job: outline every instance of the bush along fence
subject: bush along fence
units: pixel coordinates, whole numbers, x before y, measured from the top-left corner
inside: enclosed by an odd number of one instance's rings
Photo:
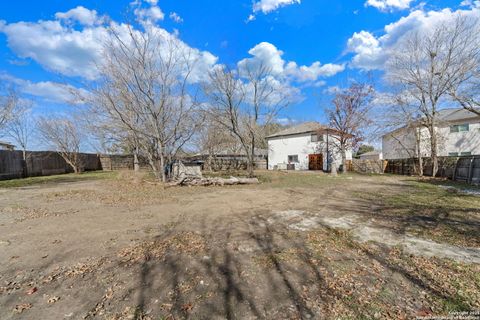
[[[470,156],[466,157],[439,157],[439,169],[436,175],[436,177],[448,178],[456,181],[460,181],[472,184],[480,184],[480,156]],[[384,173],[387,173],[405,175],[413,175],[418,174],[419,159],[400,159],[396,160],[388,160]],[[432,164],[430,158],[423,159],[423,172],[425,176],[432,176]]]

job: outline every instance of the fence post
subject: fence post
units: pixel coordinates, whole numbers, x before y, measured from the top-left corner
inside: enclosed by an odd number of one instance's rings
[[[454,182],[456,179],[456,174],[458,166],[459,160],[459,158],[456,158],[455,168],[454,169],[452,179]]]
[[[470,184],[472,183],[473,169],[474,157],[472,157],[470,161],[468,176],[468,181],[466,182]]]

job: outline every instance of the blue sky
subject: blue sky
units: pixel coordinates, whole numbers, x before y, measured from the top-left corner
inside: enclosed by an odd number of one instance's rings
[[[429,28],[435,22],[448,18],[458,10],[466,14],[478,15],[480,1],[425,0],[253,0],[189,0],[137,0],[144,13],[153,12],[157,15],[153,19],[159,27],[173,34],[178,34],[178,38],[189,46],[217,58],[215,62],[235,67],[242,59],[264,59],[279,69],[277,77],[302,94],[302,98],[285,110],[280,117],[297,121],[312,120],[326,121],[321,107],[329,103],[331,88],[347,86],[351,79],[362,79],[366,72],[372,71],[380,91],[385,89],[381,78],[383,66],[389,50],[394,50],[395,44],[406,32],[416,29]],[[104,15],[119,23],[125,21],[126,9],[134,10],[130,1],[73,0],[29,1],[0,1],[0,81],[14,84],[25,94],[35,102],[37,113],[59,112],[69,109],[62,101],[69,95],[56,83],[70,83],[75,86],[94,77],[85,61],[98,58],[98,43],[94,35],[102,32]],[[206,65],[213,65],[211,60]]]

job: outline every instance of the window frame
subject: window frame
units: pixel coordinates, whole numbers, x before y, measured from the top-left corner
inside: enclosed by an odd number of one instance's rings
[[[288,162],[289,163],[299,163],[298,154],[294,155],[289,155],[287,156]],[[295,160],[296,158],[296,162]]]
[[[470,130],[470,125],[469,123],[465,123],[463,124],[459,124],[451,125],[450,128],[450,133],[456,133],[465,132],[469,132]]]
[[[323,138],[323,134],[312,133],[310,139],[310,140],[312,143],[323,142],[324,140]]]

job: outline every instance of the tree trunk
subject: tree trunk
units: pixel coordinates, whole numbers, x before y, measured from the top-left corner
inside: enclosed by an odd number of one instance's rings
[[[436,133],[434,127],[432,127],[431,129],[430,127],[430,132],[431,138],[430,136],[431,148],[431,152],[432,170],[432,177],[435,177],[438,171],[438,145]]]
[[[28,177],[27,159],[26,154],[26,150],[27,149],[23,148],[22,153],[23,160],[22,161],[22,166],[23,176],[24,178]]]
[[[254,177],[255,151],[255,140],[256,139],[252,138],[252,142],[250,158],[249,162],[248,175],[249,178],[253,178]]]
[[[346,147],[344,146],[343,145],[341,149],[342,165],[342,169],[341,173],[345,173],[347,168],[346,167]]]
[[[159,170],[161,170],[162,183],[163,182],[167,182],[167,176],[165,170],[165,157],[162,152],[161,154],[160,152],[160,166]]]
[[[421,177],[423,177],[424,174],[423,169],[423,159],[420,155],[418,162],[418,175]]]
[[[139,153],[139,149],[137,145],[134,150],[134,155],[133,153],[134,159],[134,172],[138,172],[140,170],[139,159],[138,155]]]
[[[416,135],[415,133],[416,141],[416,148],[415,152],[417,157],[418,157],[418,164],[417,173],[421,178],[423,175],[423,160],[421,150],[421,132],[419,128],[415,129]]]
[[[254,177],[254,163],[253,158],[252,160],[250,155],[248,158],[247,156],[247,167],[248,177],[250,178]]]
[[[332,160],[331,167],[331,175],[333,176],[337,176],[337,172],[336,163],[333,161]]]

